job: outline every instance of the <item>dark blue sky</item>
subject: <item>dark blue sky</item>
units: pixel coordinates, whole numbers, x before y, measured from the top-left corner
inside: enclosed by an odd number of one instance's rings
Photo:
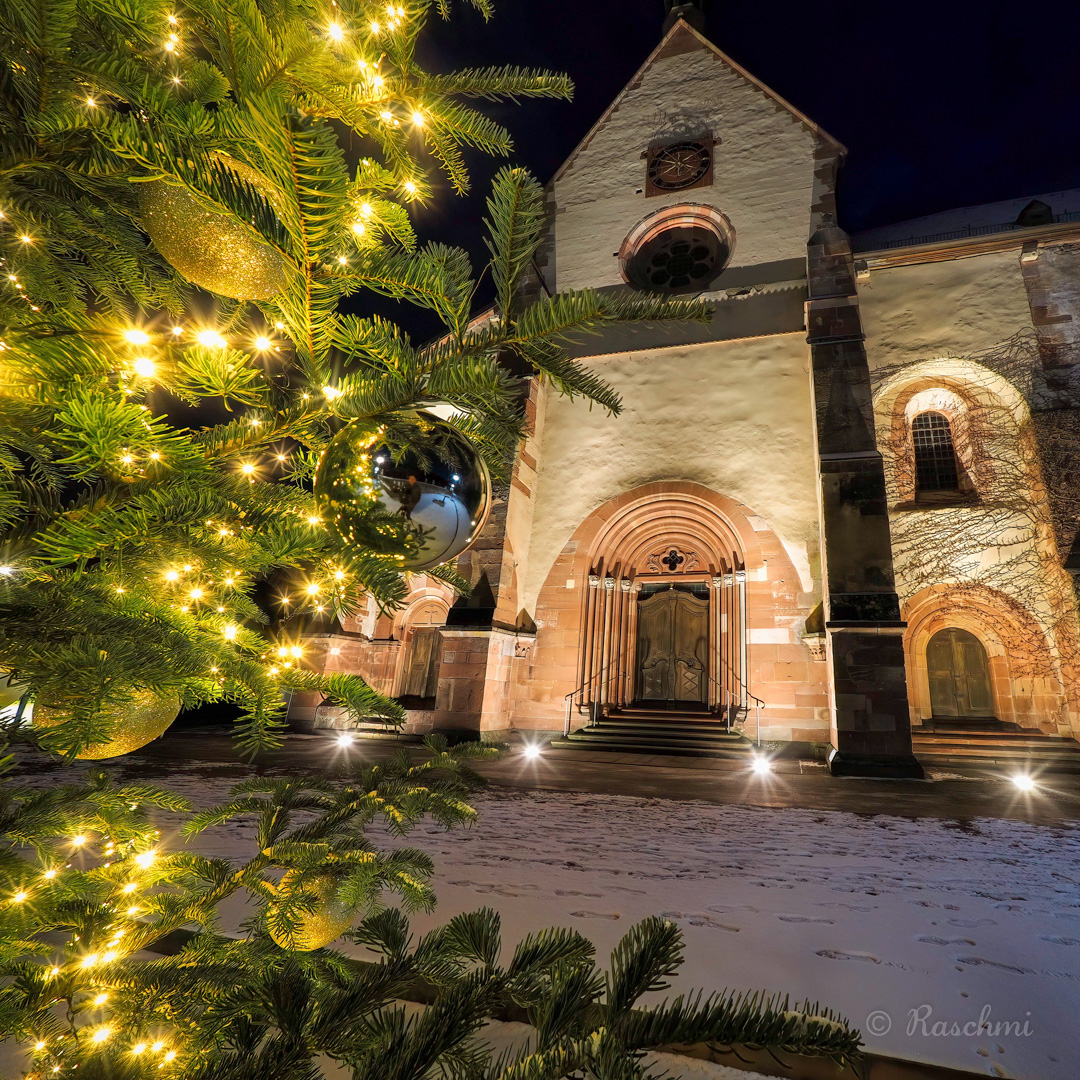
[[[990,0],[978,6],[957,0],[886,3],[861,0],[742,2],[711,0],[706,33],[721,48],[848,146],[841,221],[850,231],[952,207],[1080,185],[1080,5],[1052,0],[1042,3]],[[569,72],[578,87],[574,103],[536,103],[496,110],[515,134],[518,160],[546,181],[659,40],[663,11],[662,0],[496,0],[496,17],[487,24],[461,0],[449,25],[431,20],[424,61],[439,68],[499,61],[557,68]],[[478,219],[474,205],[444,197],[420,219],[423,230],[471,247]],[[484,190],[489,169],[478,159],[475,176],[478,193]]]

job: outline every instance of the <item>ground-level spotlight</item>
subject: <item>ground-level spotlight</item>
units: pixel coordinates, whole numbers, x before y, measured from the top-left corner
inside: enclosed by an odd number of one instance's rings
[[[770,760],[766,757],[762,755],[755,755],[752,762],[752,770],[755,774],[763,776],[770,774],[772,770],[772,766]]]
[[[341,732],[338,736],[336,741],[339,747],[347,748],[353,745],[355,736],[350,732]]]
[[[523,748],[522,753],[527,760],[534,761],[541,757],[541,749],[539,745],[535,743],[527,743]]]
[[[1032,792],[1036,787],[1036,782],[1029,774],[1023,773],[1015,773],[1010,779],[1017,789],[1023,792]]]

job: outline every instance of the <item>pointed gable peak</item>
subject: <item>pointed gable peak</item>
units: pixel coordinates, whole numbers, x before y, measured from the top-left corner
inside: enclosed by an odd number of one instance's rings
[[[552,181],[558,181],[573,165],[578,157],[589,145],[599,131],[603,129],[629,93],[638,87],[647,71],[661,60],[693,52],[708,52],[791,115],[797,121],[832,147],[840,155],[846,154],[846,148],[803,113],[732,59],[680,16],[674,23],[617,97],[598,119],[556,173]]]

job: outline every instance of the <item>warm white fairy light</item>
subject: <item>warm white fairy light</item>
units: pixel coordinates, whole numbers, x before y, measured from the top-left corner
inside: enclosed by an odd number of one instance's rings
[[[139,357],[134,360],[133,364],[133,368],[136,374],[142,377],[152,377],[155,372],[155,365],[153,360],[148,357]]]
[[[104,993],[100,993],[94,998],[93,1003],[96,1006],[100,1006],[107,1002],[108,999],[108,995]]]
[[[378,35],[381,30],[380,24],[376,21],[372,20],[369,25],[372,33]]]
[[[340,395],[341,391],[334,387],[328,385],[321,388],[324,395],[328,400],[332,401]]]
[[[231,641],[235,639],[239,628],[234,624],[229,624],[224,627],[222,633],[226,639]]]
[[[264,351],[269,350],[273,344],[269,338],[263,335],[258,335],[254,341],[254,345],[257,350]]]
[[[336,42],[341,42],[344,38],[344,32],[341,26],[336,22],[330,22],[327,32],[329,37]]]
[[[130,344],[137,345],[147,345],[150,341],[150,335],[141,329],[133,328],[125,331],[124,336],[125,340]]]
[[[415,126],[420,127],[424,126],[425,118],[423,114],[418,111],[413,111],[411,118],[412,122]]]
[[[132,1054],[138,1056],[145,1052],[148,1044],[141,1042],[134,1045],[131,1050]]]
[[[155,853],[152,851],[145,851],[136,856],[135,861],[137,865],[144,869],[149,867],[155,858]]]
[[[129,882],[123,886],[122,892],[129,895],[132,891],[133,893],[138,886],[133,882]]]
[[[221,334],[214,330],[210,329],[204,329],[196,335],[197,342],[205,347],[219,348],[223,348],[227,346],[226,340]]]
[[[177,571],[171,570],[165,573],[165,577],[167,581],[174,582],[178,579],[179,575]]]
[[[203,597],[203,590],[197,587],[190,590],[189,595],[189,599],[196,601]]]
[[[101,1043],[107,1040],[112,1033],[110,1028],[106,1027],[101,1027],[93,1034],[93,1041],[96,1043]]]
[[[366,232],[366,227],[363,222],[358,221],[353,223],[351,227],[353,232],[357,235],[362,235]]]
[[[339,255],[337,261],[341,265],[347,265],[347,257],[343,255]]]
[[[172,327],[171,332],[173,335],[178,337],[183,334],[183,328],[177,325]]]
[[[409,194],[413,194],[417,191],[417,187],[415,183],[411,181],[405,181],[404,188]]]
[[[17,904],[21,903],[27,899],[27,893],[24,891],[17,891],[12,897],[12,902]]]
[[[250,462],[244,462],[241,466],[242,473],[249,476],[255,472],[255,465]]]

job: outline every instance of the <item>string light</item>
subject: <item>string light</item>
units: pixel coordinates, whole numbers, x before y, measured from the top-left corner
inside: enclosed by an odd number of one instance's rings
[[[238,629],[238,627],[234,624],[230,624],[223,628],[223,634],[226,639],[231,641],[235,639]]]
[[[204,329],[196,335],[197,342],[205,347],[219,348],[223,348],[227,346],[227,341],[221,334],[214,330],[208,329]]]
[[[372,20],[370,24],[370,29],[373,34],[378,35],[381,29],[380,24],[376,21]]]
[[[136,856],[135,861],[141,868],[149,868],[155,857],[155,853],[152,851],[145,851]]]
[[[340,395],[341,391],[331,386],[327,385],[322,388],[323,395],[329,400],[332,401]]]
[[[140,1055],[146,1051],[147,1047],[146,1043],[138,1043],[133,1046],[131,1051],[133,1055]]]
[[[407,181],[404,185],[404,189],[410,194],[415,194],[417,190],[417,187],[415,183],[411,181]]]
[[[264,351],[271,349],[273,344],[268,337],[261,335],[255,338],[254,345],[257,350]]]
[[[423,114],[418,111],[412,113],[411,120],[414,125],[420,127],[424,126],[425,120]]]
[[[155,367],[154,361],[147,357],[139,357],[133,363],[133,368],[136,374],[143,377],[150,377],[154,375]]]
[[[328,34],[331,39],[336,42],[341,42],[344,38],[344,32],[341,26],[336,22],[331,22],[328,28]]]
[[[183,328],[178,325],[172,327],[171,333],[175,336],[180,337],[183,333]],[[177,79],[173,81],[178,81]]]
[[[125,340],[130,344],[137,345],[146,345],[151,341],[150,336],[145,331],[135,328],[125,331],[124,336]]]
[[[363,223],[358,221],[353,223],[351,227],[353,232],[358,235],[362,235],[366,232],[366,227]]]
[[[169,570],[165,575],[166,580],[172,582],[178,581],[179,574],[174,570]]]
[[[255,465],[249,462],[244,462],[241,467],[241,470],[244,474],[249,476],[255,472]]]

